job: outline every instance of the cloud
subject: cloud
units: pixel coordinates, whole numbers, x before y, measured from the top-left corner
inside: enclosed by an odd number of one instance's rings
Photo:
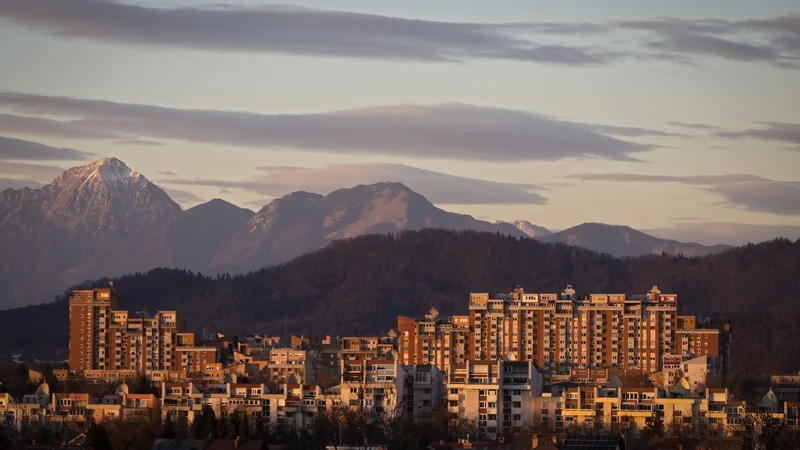
[[[756,243],[774,239],[778,237],[783,237],[793,240],[800,239],[800,225],[769,225],[738,223],[714,222],[693,222],[689,223],[678,223],[665,227],[650,229],[643,229],[642,231],[654,236],[688,242],[696,242],[707,245],[721,244],[736,245],[744,245],[748,243]]]
[[[619,53],[600,48],[553,44],[551,39],[537,39],[535,34],[554,36],[604,32],[606,26],[599,24],[562,23],[515,23],[491,24],[442,22],[346,12],[279,6],[263,6],[253,7],[221,5],[203,7],[157,8],[97,0],[4,0],[0,5],[0,18],[56,36],[145,45],[228,51],[311,55],[317,56],[422,61],[463,61],[471,59],[496,59],[517,60],[559,65],[592,66],[606,64],[620,57]]]
[[[793,182],[772,180],[749,174],[741,174],[682,176],[648,175],[625,173],[611,173],[607,174],[575,174],[567,177],[587,181],[642,182],[672,182],[697,186],[724,198],[726,204],[750,211],[784,215],[800,215],[800,182]]]
[[[215,5],[174,8],[153,7],[100,0],[4,0],[0,5],[0,19],[58,37],[141,45],[224,51],[429,62],[460,62],[477,59],[502,59],[571,66],[601,66],[623,59],[662,60],[692,64],[710,56],[740,62],[756,62],[796,69],[800,67],[800,15],[794,14],[764,19],[731,21],[710,19],[698,20],[663,18],[595,23],[565,22],[469,23],[432,21],[339,11],[268,5],[253,6]],[[615,38],[630,43],[624,51],[609,49]],[[606,38],[607,46],[596,45],[600,38]]]
[[[124,136],[99,129],[91,124],[72,120],[55,120],[47,118],[13,115],[0,113],[0,133],[5,133],[42,136],[58,137],[72,139],[111,139],[124,138]],[[0,96],[5,94],[0,90]]]
[[[163,175],[174,177],[178,177],[178,175],[174,172],[168,170],[164,170],[162,171],[157,171],[158,174]]]
[[[687,136],[675,133],[666,132],[659,130],[635,127],[612,126],[608,125],[593,125],[592,129],[600,133],[618,136],[635,137],[645,137],[649,136],[660,137],[685,137]]]
[[[61,175],[65,169],[57,166],[38,164],[34,164],[18,162],[0,161],[0,174],[9,175],[14,178],[20,178],[50,182]]]
[[[33,189],[40,188],[43,184],[39,182],[32,180],[21,179],[13,178],[0,177],[0,192],[9,189],[21,189],[27,187]]]
[[[419,158],[465,159],[495,162],[548,161],[572,158],[600,158],[623,161],[637,161],[633,154],[650,150],[659,146],[621,140],[596,131],[592,125],[561,120],[530,112],[456,103],[429,105],[390,105],[308,114],[265,114],[212,110],[183,109],[8,92],[0,92],[0,105],[21,113],[64,117],[52,128],[67,129],[74,125],[83,133],[122,135],[139,139],[171,139],[195,142],[281,150],[321,151],[338,154],[378,154]]]
[[[742,138],[786,142],[800,145],[800,124],[776,122],[759,122],[762,126],[762,128],[737,131],[725,131],[715,134],[719,137],[733,139]]]
[[[256,171],[257,170],[268,172],[285,172],[299,170],[307,170],[307,168],[299,166],[285,166],[275,165],[273,166],[264,166],[256,167]]]
[[[161,146],[165,145],[162,142],[146,140],[138,139],[126,139],[114,141],[114,143],[119,145],[142,146]]]
[[[697,130],[707,131],[720,130],[721,128],[714,126],[706,124],[698,123],[688,123],[677,121],[669,121],[665,123],[673,126]]]
[[[690,20],[667,18],[648,20],[620,21],[613,22],[618,28],[647,33],[642,45],[650,51],[650,56],[659,59],[672,59],[693,62],[709,56],[740,62],[768,63],[779,67],[796,69],[800,68],[800,15],[794,14],[765,19],[730,21],[712,19],[702,20]]]
[[[82,160],[94,156],[93,154],[67,148],[58,148],[35,142],[8,137],[0,136],[0,160]]]
[[[343,164],[331,165],[319,168],[288,168],[270,167],[267,176],[261,176],[245,181],[197,179],[160,179],[159,184],[166,184],[190,186],[211,186],[226,189],[237,189],[244,190],[268,197],[277,197],[292,192],[302,190],[325,194],[341,188],[347,188],[360,184],[371,184],[383,181],[400,182],[437,204],[544,204],[548,200],[538,192],[545,190],[539,186],[530,184],[497,182],[463,177],[397,164],[368,163],[364,164]]]
[[[187,191],[171,188],[167,188],[161,187],[176,203],[180,204],[184,208],[196,205],[203,202],[204,200],[196,195],[192,193]]]
[[[680,222],[685,221],[695,221],[704,220],[700,217],[687,216],[685,217],[678,217],[668,219],[671,221],[676,221]]]

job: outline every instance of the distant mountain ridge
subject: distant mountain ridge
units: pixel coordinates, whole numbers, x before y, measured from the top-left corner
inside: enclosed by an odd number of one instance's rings
[[[727,245],[720,245],[708,246],[696,243],[686,243],[673,240],[657,238],[627,226],[602,224],[603,223],[585,223],[562,231],[535,237],[542,242],[561,243],[581,247],[619,257],[628,257],[652,254],[659,255],[663,253],[690,257],[714,254],[733,248]]]
[[[160,188],[116,158],[105,158],[69,170],[41,189],[11,189],[0,192],[0,245],[4,250],[0,256],[0,285],[5,286],[0,302],[0,309],[49,301],[69,285],[100,276],[113,276],[160,267],[175,267],[214,273],[227,272],[240,273],[287,261],[304,253],[323,247],[333,240],[375,233],[385,233],[433,227],[446,229],[487,231],[522,237],[523,233],[510,224],[494,224],[439,209],[422,196],[402,184],[386,182],[337,190],[325,196],[306,192],[295,192],[274,200],[255,214],[218,198],[184,211]]]
[[[241,273],[288,261],[302,254],[325,247],[332,241],[370,234],[382,234],[427,228],[482,231],[579,246],[616,256],[632,256],[666,253],[693,256],[720,252],[729,246],[707,246],[655,238],[628,227],[586,223],[557,233],[523,220],[489,222],[442,210],[400,182],[385,182],[340,189],[325,195],[300,191],[275,199],[256,213],[217,198],[184,211],[160,188],[116,158],[104,158],[86,165],[69,169],[51,183],[39,189],[10,189],[0,192],[0,284],[5,288],[0,295],[0,309],[46,302],[69,286],[87,279],[148,270],[155,267],[173,267],[208,273]]]
[[[495,224],[507,223],[512,225],[518,229],[528,237],[532,237],[543,236],[553,233],[550,230],[544,227],[532,224],[532,223],[526,220],[510,220],[508,221],[496,221]]]

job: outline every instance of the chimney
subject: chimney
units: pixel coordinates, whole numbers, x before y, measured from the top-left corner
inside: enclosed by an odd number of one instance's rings
[[[238,448],[239,446],[239,440],[240,440],[238,436],[234,439],[233,447],[234,445],[234,448]]]

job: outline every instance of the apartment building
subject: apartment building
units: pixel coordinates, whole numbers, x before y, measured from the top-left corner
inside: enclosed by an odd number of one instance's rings
[[[271,380],[276,383],[281,384],[287,383],[302,384],[311,384],[316,383],[316,368],[318,364],[318,352],[314,351],[292,348],[278,348],[270,350],[269,359],[266,369]]]
[[[267,385],[248,383],[232,383],[200,385],[190,382],[168,382],[162,384],[162,413],[174,417],[176,421],[183,417],[190,424],[198,414],[202,414],[203,408],[212,408],[218,417],[223,411],[229,414],[242,412],[254,417],[262,417],[266,426],[299,429],[309,426],[318,413],[325,410],[326,400],[319,387],[299,384],[281,384],[276,391],[271,391]]]
[[[648,373],[661,371],[665,359],[679,354],[686,359],[702,355],[714,359],[719,357],[719,329],[696,329],[696,320],[690,316],[678,316],[678,295],[662,293],[655,285],[647,294],[629,296],[621,293],[577,295],[571,285],[559,294],[526,293],[520,286],[508,294],[471,293],[469,300],[469,316],[454,316],[442,320],[434,308],[421,321],[398,316],[398,353],[403,364],[435,364],[445,370],[466,360],[477,361],[505,359],[509,355],[518,360],[529,360],[542,369],[547,382],[555,375],[568,375],[574,369],[611,368],[636,369]]]
[[[395,359],[370,359],[356,361],[342,362],[342,380],[340,384],[325,391],[328,407],[339,406],[344,406],[361,411],[372,411],[377,414],[392,416],[403,413],[405,402],[406,386],[405,382],[407,375],[405,368]]]
[[[575,426],[606,428],[619,431],[631,428],[640,431],[658,417],[672,434],[688,433],[701,434],[711,427],[717,427],[729,433],[740,423],[745,413],[745,403],[735,399],[727,389],[705,389],[696,396],[684,378],[667,390],[654,387],[623,387],[618,379],[603,386],[586,386],[570,384],[554,386],[553,391],[536,400],[533,412],[533,424],[557,432]]]
[[[121,418],[142,417],[149,417],[157,400],[153,394],[130,394],[127,385],[120,384],[114,394],[106,395],[101,398],[93,398],[87,393],[70,393],[50,392],[49,384],[41,383],[34,394],[26,395],[19,399],[15,399],[8,394],[0,394],[0,417],[4,418],[6,423],[20,426],[24,423],[59,426],[67,424],[78,426],[86,426],[90,420],[97,422]]]
[[[715,373],[713,362],[712,358],[705,355],[694,358],[684,360],[681,355],[676,355],[670,358],[665,358],[662,371],[651,374],[650,379],[654,385],[664,389],[670,388],[682,379],[686,381],[694,395],[699,395],[706,387],[709,376]]]
[[[476,421],[481,438],[495,440],[502,436],[508,436],[521,431],[523,426],[531,422],[534,399],[541,395],[543,379],[530,360],[524,361],[496,360],[498,361],[467,361],[464,365],[452,367],[445,386],[446,402],[451,421],[466,420]]]
[[[159,311],[152,315],[142,311],[132,314],[127,311],[117,309],[118,299],[113,287],[88,290],[75,291],[69,300],[70,316],[70,352],[69,359],[70,369],[73,374],[98,379],[113,379],[128,378],[131,374],[153,376],[158,379],[175,377],[164,374],[170,372],[177,372],[184,375],[192,373],[205,373],[217,360],[217,353],[215,348],[195,346],[193,333],[183,333],[181,319],[176,311]]]
[[[402,366],[405,373],[404,396],[403,404],[405,408],[405,414],[415,420],[426,419],[431,419],[433,415],[443,407],[443,395],[444,381],[442,377],[442,372],[434,365],[427,364],[425,365]]]
[[[420,321],[398,315],[397,347],[403,364],[412,365],[422,365],[429,364],[434,365],[447,372],[452,365],[463,365],[467,358],[467,348],[470,335],[469,316],[454,316],[447,318],[441,318],[437,309],[433,308]]]

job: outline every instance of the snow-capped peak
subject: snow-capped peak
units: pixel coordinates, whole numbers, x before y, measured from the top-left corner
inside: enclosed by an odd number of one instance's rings
[[[132,171],[125,163],[115,157],[110,158],[102,158],[86,166],[79,168],[82,176],[87,182],[94,179],[99,179],[109,185],[118,186],[119,184],[130,185],[138,181],[148,181],[140,173]]]
[[[117,226],[129,216],[139,214],[149,217],[171,217],[180,212],[180,208],[169,196],[139,173],[133,171],[122,161],[114,157],[100,159],[86,165],[72,168],[66,171],[49,185],[42,188],[47,208],[46,216],[51,220],[79,220],[88,224],[87,228],[97,228],[103,226]]]
[[[512,225],[518,229],[523,233],[529,237],[542,236],[546,235],[551,234],[551,231],[544,227],[539,226],[533,224],[528,221],[524,220],[511,220],[507,221],[498,221],[495,223],[502,223],[504,222]]]

